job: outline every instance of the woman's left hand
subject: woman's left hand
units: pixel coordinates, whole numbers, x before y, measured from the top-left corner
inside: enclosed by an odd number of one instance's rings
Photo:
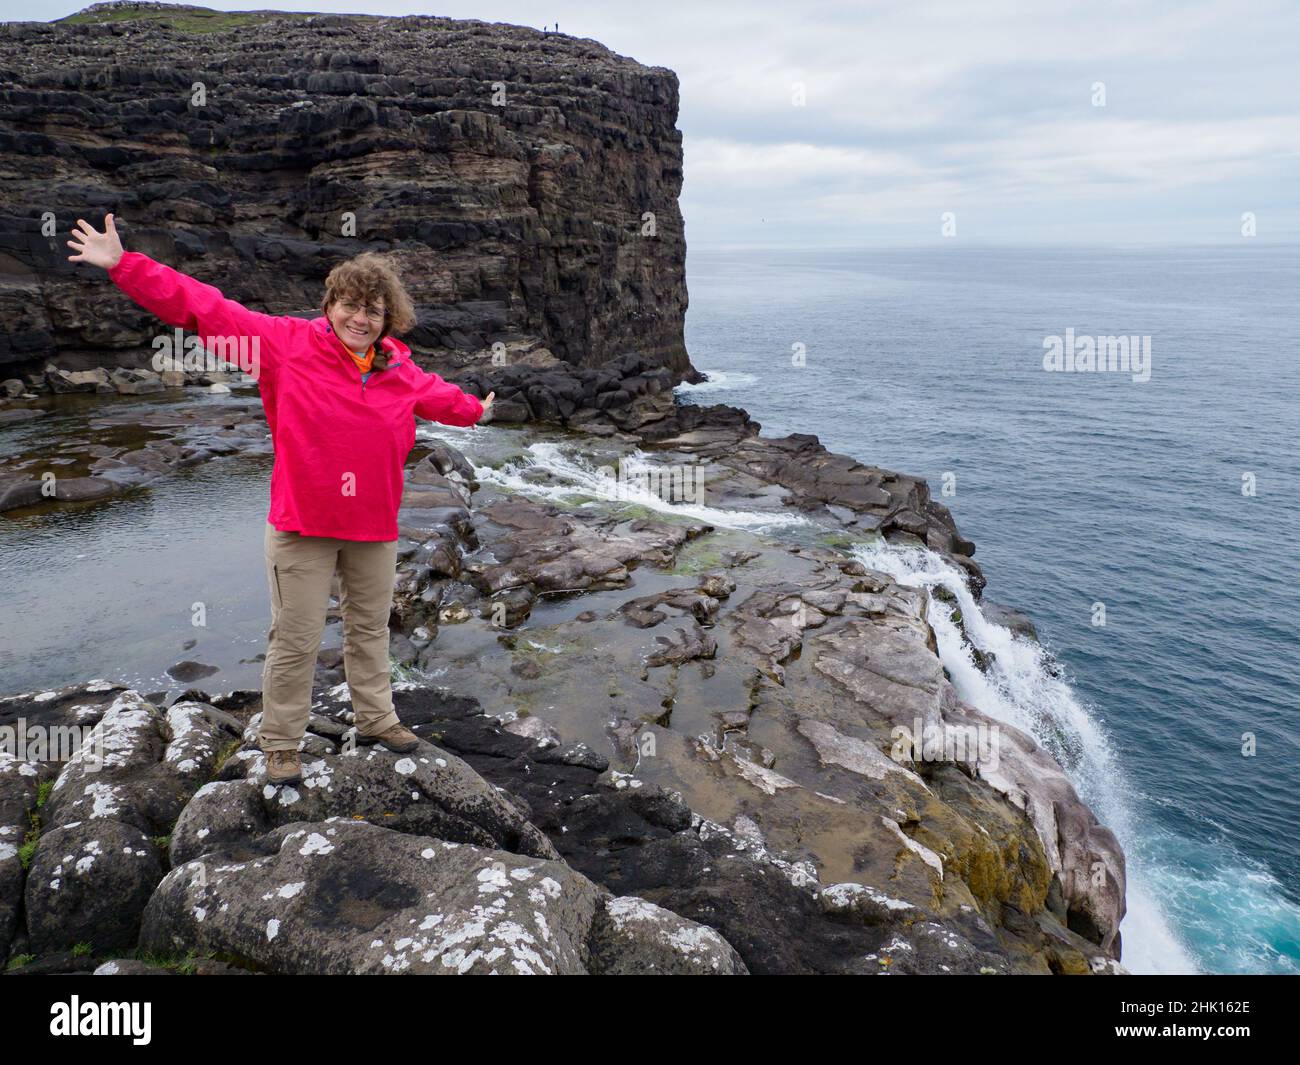
[[[486,420],[490,412],[490,409],[495,397],[495,392],[491,391],[482,401],[483,409],[479,421]]]

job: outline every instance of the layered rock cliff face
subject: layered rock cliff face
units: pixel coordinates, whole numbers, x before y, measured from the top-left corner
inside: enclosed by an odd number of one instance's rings
[[[314,16],[274,13],[220,14],[180,6],[107,4],[60,23],[11,23],[0,28],[0,319],[0,362],[11,376],[55,358],[67,368],[139,363],[159,324],[104,283],[102,272],[67,262],[66,233],[79,216],[98,223],[114,211],[127,244],[221,288],[226,295],[266,312],[315,316],[324,277],[336,262],[367,249],[390,251],[399,259],[418,310],[419,326],[405,338],[416,348],[468,352],[490,350],[494,344],[540,346],[574,366],[594,367],[631,351],[678,372],[689,368],[683,341],[685,244],[678,198],[683,177],[677,78],[671,70],[643,66],[596,43],[518,26],[427,17]]]

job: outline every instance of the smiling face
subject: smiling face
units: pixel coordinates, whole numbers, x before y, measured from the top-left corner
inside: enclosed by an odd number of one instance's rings
[[[385,318],[385,309],[382,297],[364,301],[354,295],[342,297],[330,303],[327,309],[327,317],[335,332],[351,350],[365,353],[378,338],[383,329]]]

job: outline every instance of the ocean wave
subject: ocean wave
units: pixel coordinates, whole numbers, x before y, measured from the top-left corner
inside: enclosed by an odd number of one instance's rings
[[[682,383],[674,389],[675,394],[685,396],[718,391],[744,388],[757,384],[758,378],[756,374],[740,371],[704,370],[708,380],[697,383]]]

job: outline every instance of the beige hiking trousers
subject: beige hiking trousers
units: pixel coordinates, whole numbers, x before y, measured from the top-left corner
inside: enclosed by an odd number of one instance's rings
[[[298,750],[308,722],[315,669],[336,571],[344,633],[344,669],[359,733],[376,734],[398,723],[392,700],[389,659],[389,620],[396,574],[397,541],[355,541],[280,531],[267,521],[264,542],[272,611],[263,675],[263,716],[257,740],[262,751]]]

